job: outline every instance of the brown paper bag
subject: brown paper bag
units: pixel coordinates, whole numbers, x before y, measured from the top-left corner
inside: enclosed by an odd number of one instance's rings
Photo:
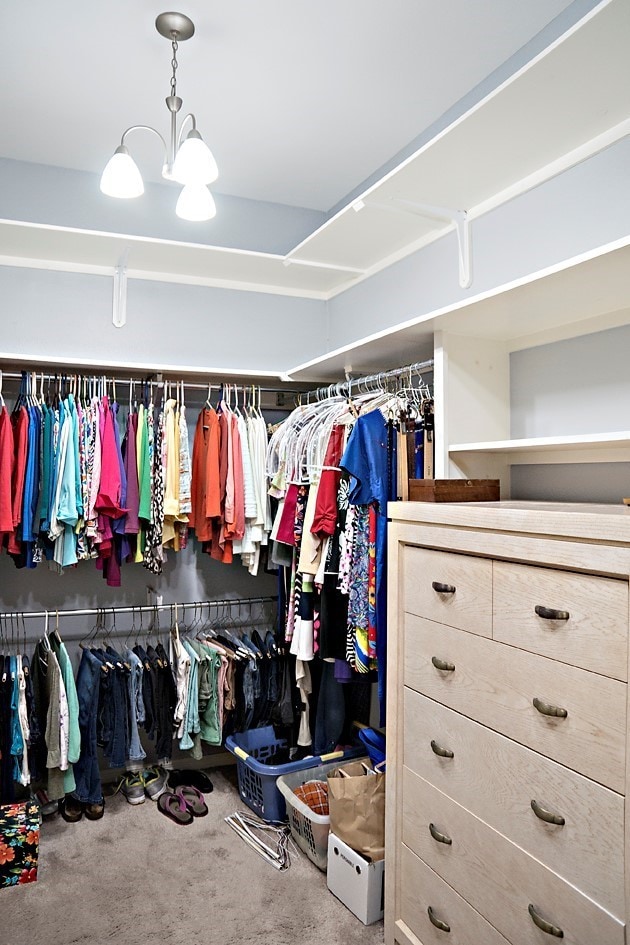
[[[345,843],[365,858],[376,861],[384,858],[385,810],[385,774],[375,772],[370,762],[366,760],[351,762],[328,773],[328,789],[331,831]]]

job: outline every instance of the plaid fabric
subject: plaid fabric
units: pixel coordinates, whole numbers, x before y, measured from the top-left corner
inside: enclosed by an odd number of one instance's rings
[[[294,789],[295,796],[308,806],[315,814],[329,816],[328,791],[328,787],[327,782],[321,781],[310,781]]]

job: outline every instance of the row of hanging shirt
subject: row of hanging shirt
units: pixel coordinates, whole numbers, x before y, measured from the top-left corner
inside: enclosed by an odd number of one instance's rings
[[[80,756],[79,710],[72,666],[68,653],[57,633],[46,635],[30,661],[25,652],[26,646],[3,638],[0,644],[0,692],[0,800],[13,800],[14,782],[26,787],[32,783],[50,779],[51,786],[58,796],[75,789],[73,766]]]
[[[297,660],[297,681],[305,708],[304,729],[308,723],[306,710],[310,688],[309,662],[317,654],[321,659],[338,661],[334,673],[341,682],[355,672],[377,671],[381,717],[384,722],[386,650],[386,582],[387,502],[399,497],[398,452],[407,457],[407,431],[414,431],[413,471],[417,476],[415,446],[420,444],[425,417],[432,418],[432,398],[426,385],[408,386],[392,392],[380,388],[350,397],[339,396],[332,388],[329,396],[298,408],[276,429],[269,443],[267,465],[272,494],[279,500],[272,530],[272,559],[287,570],[287,593],[285,635]]]
[[[294,722],[288,659],[271,630],[264,625],[244,629],[196,619],[188,628],[174,623],[165,646],[158,626],[145,631],[132,628],[123,640],[99,618],[81,645],[81,657],[75,680],[72,663],[58,630],[43,633],[30,661],[18,644],[0,646],[0,802],[13,800],[15,784],[43,786],[50,801],[73,792],[85,803],[99,803],[102,796],[99,751],[112,768],[142,769],[148,743],[154,758],[164,765],[171,759],[174,745],[201,760],[203,744],[219,747],[228,733],[274,722],[287,726]]]
[[[197,420],[194,437],[192,466],[193,473],[191,525],[205,552],[215,559],[230,564],[235,554],[240,554],[242,563],[253,576],[258,573],[262,547],[267,545],[271,522],[266,476],[267,426],[260,409],[260,402],[245,404],[245,390],[243,390],[243,408],[239,406],[237,392],[233,409],[231,404],[232,388],[222,386],[216,408],[210,401],[210,394]]]
[[[270,526],[265,485],[266,425],[259,408],[233,408],[222,392],[215,408],[208,399],[198,418],[191,460],[183,382],[170,397],[170,385],[165,383],[163,402],[154,405],[152,386],[135,404],[130,383],[130,405],[122,437],[115,388],[110,401],[105,380],[74,379],[68,388],[44,396],[42,376],[38,395],[36,379],[24,372],[18,397],[10,416],[0,394],[0,550],[5,547],[18,567],[34,568],[45,559],[58,571],[93,558],[110,586],[121,585],[121,562],[141,562],[150,572],[161,573],[167,547],[179,551],[186,547],[189,527],[211,556],[229,564],[237,552],[252,575],[258,572],[261,546],[265,545]]]

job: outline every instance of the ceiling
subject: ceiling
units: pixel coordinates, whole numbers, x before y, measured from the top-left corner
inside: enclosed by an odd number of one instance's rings
[[[233,0],[219,4],[188,0],[179,8],[195,21],[196,35],[180,46],[178,84],[185,111],[194,110],[200,130],[216,156],[222,176],[214,187],[222,193],[327,211],[419,135],[571,4],[567,0],[392,0],[264,0]],[[163,99],[169,90],[170,48],[152,26],[165,4],[151,0],[112,0],[98,4],[77,0],[32,0],[12,5],[10,37],[3,52],[5,75],[9,77],[10,95],[5,99],[0,157],[100,172],[127,125],[144,122],[167,132],[167,114]],[[153,138],[138,133],[129,143],[146,179],[159,180],[160,157]]]

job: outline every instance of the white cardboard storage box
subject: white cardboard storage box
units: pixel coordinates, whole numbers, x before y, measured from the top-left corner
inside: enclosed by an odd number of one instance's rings
[[[370,925],[383,917],[384,911],[384,860],[370,862],[354,851],[331,832],[328,844],[328,859],[327,884],[330,891],[366,925]]]

